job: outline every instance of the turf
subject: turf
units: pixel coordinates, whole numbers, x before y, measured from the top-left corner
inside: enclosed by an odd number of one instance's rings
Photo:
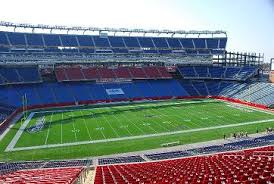
[[[231,124],[236,124],[264,120],[274,119],[274,115],[242,107],[231,105],[223,102],[211,100],[207,101],[173,101],[142,104],[134,104],[119,106],[74,109],[52,110],[36,112],[26,128],[33,127],[41,117],[45,117],[45,123],[43,129],[37,132],[31,133],[25,130],[14,147],[19,148],[34,146],[40,146],[45,145],[60,144],[60,147],[53,148],[37,149],[26,151],[14,151],[7,153],[3,152],[17,131],[22,122],[18,122],[1,142],[0,147],[1,151],[0,160],[21,160],[75,158],[94,156],[116,153],[149,149],[160,147],[164,143],[180,140],[180,144],[184,144],[222,138],[223,134],[229,134],[240,131],[246,131],[253,134],[257,130],[262,131],[267,127],[273,126],[273,122],[216,129],[214,130],[205,130],[152,137],[141,138],[129,140],[128,138],[135,136],[144,136],[177,131],[220,126]],[[112,139],[115,138],[124,138],[125,140],[61,147],[66,143],[76,143],[84,141],[91,141]]]

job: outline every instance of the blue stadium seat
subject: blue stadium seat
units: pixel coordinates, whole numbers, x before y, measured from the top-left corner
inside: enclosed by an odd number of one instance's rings
[[[222,67],[209,67],[209,71],[211,78],[222,78],[224,74],[225,69]]]
[[[149,37],[138,37],[139,42],[141,46],[141,47],[146,48],[154,48],[154,45],[151,38]]]
[[[72,35],[60,35],[61,41],[62,41],[62,45],[66,47],[78,47],[78,42],[77,44],[76,36]]]
[[[110,98],[107,94],[103,84],[92,84],[94,85],[89,85],[88,87],[90,91],[90,95],[92,96],[92,100],[109,100]]]
[[[195,48],[201,49],[206,48],[205,41],[205,39],[201,38],[193,38],[193,43],[194,41]]]
[[[168,43],[171,48],[178,49],[182,49],[181,43],[180,43],[179,39],[175,38],[166,38]]]
[[[36,85],[34,89],[38,94],[40,98],[42,103],[45,104],[52,104],[56,103],[56,99],[52,90],[51,85],[50,83],[44,83],[42,84]]]
[[[6,34],[6,32],[0,32],[0,46],[3,45],[9,45]]]
[[[26,34],[22,33],[17,33],[9,32],[8,34],[7,32],[8,39],[9,37],[10,43],[14,46],[26,46],[25,36],[24,35]]]
[[[21,78],[22,78],[24,82],[36,82],[41,81],[40,75],[37,67],[33,66],[35,67],[25,67],[17,68],[17,71],[20,77]]]
[[[125,46],[124,42],[122,37],[109,37],[110,45],[113,47],[124,48]]]
[[[103,48],[109,48],[110,47],[109,43],[108,38],[105,38],[97,36],[93,36],[93,39],[96,47]]]
[[[152,38],[153,41],[155,45],[155,47],[160,48],[169,48],[167,42],[165,38]]]
[[[60,40],[59,35],[49,34],[44,34],[43,36],[45,43],[46,46],[56,46],[54,47],[62,46]]]
[[[207,48],[212,49],[217,49],[218,47],[218,45],[219,39],[215,38],[207,38],[206,40],[207,44]]]
[[[208,67],[206,66],[197,66],[193,67],[195,68],[197,75],[198,73],[199,78],[208,78],[209,77],[208,74]]]
[[[41,34],[26,34],[26,37],[28,46],[35,46],[44,47],[43,39]]]
[[[16,87],[16,89],[21,97],[26,96],[27,100],[27,105],[37,105],[42,104],[42,102],[40,98],[34,89],[35,89],[35,85],[31,84],[30,85],[26,85],[18,87]]]
[[[0,75],[2,76],[6,83],[13,83],[22,82],[22,81],[19,77],[15,67],[0,67]]]
[[[80,47],[94,47],[94,45],[95,45],[93,41],[92,36],[82,35],[77,35],[77,37]]]
[[[64,84],[58,83],[60,84],[56,83],[52,83],[54,84],[50,84],[50,88],[52,89],[52,93],[54,94],[55,98],[58,103],[73,102],[75,101],[74,97],[68,87]]]
[[[181,37],[179,40],[181,43],[184,49],[185,48],[194,48],[194,46],[193,39],[191,38],[185,38],[181,39]]]
[[[220,37],[219,48],[224,49],[226,48],[227,40],[227,38],[221,38]]]
[[[191,78],[196,77],[198,77],[195,71],[195,68],[192,66],[186,66],[182,67],[178,67],[178,69],[181,74],[184,78],[191,77]]]
[[[136,37],[123,37],[123,39],[125,43],[126,46],[130,48],[140,48],[140,45]]]

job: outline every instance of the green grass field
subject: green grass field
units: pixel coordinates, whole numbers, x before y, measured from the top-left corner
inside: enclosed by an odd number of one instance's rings
[[[256,130],[262,131],[267,127],[273,126],[274,118],[274,114],[268,113],[253,109],[213,100],[180,101],[176,100],[163,102],[134,104],[104,107],[87,107],[75,109],[51,109],[44,111],[31,112],[26,120],[20,120],[8,133],[0,143],[0,147],[1,151],[0,156],[0,160],[25,160],[48,159],[78,158],[149,149],[161,147],[161,144],[176,141],[185,144],[222,138],[224,134],[230,135],[233,132],[246,131],[253,134]],[[8,145],[10,150],[5,152]],[[44,123],[39,124],[44,118]]]

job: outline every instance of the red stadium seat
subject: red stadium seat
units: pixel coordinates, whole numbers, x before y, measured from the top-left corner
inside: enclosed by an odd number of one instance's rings
[[[25,170],[17,171],[2,175],[0,179],[0,183],[35,183],[39,184],[43,183],[47,184],[52,183],[52,184],[57,183],[70,183],[74,181],[79,175],[82,170],[82,168],[78,167],[74,167],[76,168],[65,168],[45,169]]]
[[[206,156],[200,156],[170,160],[132,164],[98,166],[96,171],[95,182],[96,184],[103,183],[175,183],[201,183],[205,184],[210,183],[216,184],[229,183],[250,183],[263,184],[274,180],[274,158],[271,156],[253,156],[253,153],[260,151],[266,151],[273,150],[274,146],[271,146],[263,148],[218,154]]]

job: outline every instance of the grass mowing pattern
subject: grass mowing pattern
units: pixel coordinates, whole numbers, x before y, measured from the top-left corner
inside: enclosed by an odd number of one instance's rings
[[[37,113],[29,123],[28,127],[35,125],[37,120],[44,115],[46,119],[46,125],[41,131],[34,133],[24,132],[18,141],[16,147],[36,146],[41,145],[59,144],[84,141],[109,139],[113,138],[134,136],[193,129],[248,122],[260,120],[274,119],[274,115],[245,108],[240,108],[234,107],[223,102],[216,101],[196,103],[187,103],[184,101],[172,101],[168,102],[129,105],[121,106],[84,109],[77,109],[70,111],[63,111],[41,112]],[[222,138],[223,133],[229,134],[233,132],[242,131],[255,132],[257,128],[262,131],[265,128],[273,125],[273,121],[267,123],[241,126],[230,128],[224,128],[216,130],[207,130],[196,132],[145,138],[133,140],[129,140],[64,147],[4,153],[0,155],[1,160],[28,159],[28,160],[37,159],[79,158],[80,157],[117,153],[155,148],[160,147],[160,144],[179,140],[181,144],[203,141]],[[15,134],[17,129],[21,126],[19,122],[8,134],[1,143],[0,147],[2,151],[12,138],[11,134]]]

